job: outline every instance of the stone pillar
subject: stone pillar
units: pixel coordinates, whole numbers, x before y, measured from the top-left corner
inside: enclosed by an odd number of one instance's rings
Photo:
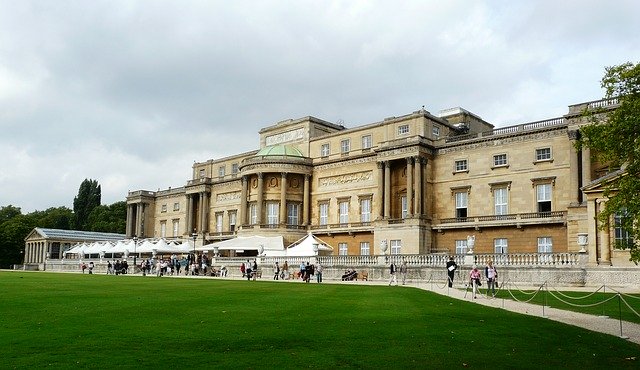
[[[306,174],[304,176],[303,194],[304,192],[303,203],[303,225],[307,227],[310,223],[310,216],[309,212],[310,206],[310,175]]]
[[[384,162],[377,162],[378,171],[377,182],[377,191],[375,200],[377,211],[378,220],[384,218],[383,194],[384,190]]]
[[[406,196],[407,208],[407,218],[412,217],[413,213],[413,158],[411,157],[406,158],[407,163],[406,168],[406,186],[407,192]]]
[[[391,196],[391,174],[390,161],[385,161],[384,186],[384,218],[390,218]]]
[[[598,257],[597,253],[599,241],[595,237],[598,232],[598,219],[596,218],[597,212],[596,210],[597,206],[597,200],[591,200],[587,202],[587,209],[588,231],[589,236],[588,241],[588,264],[594,267],[597,263]]]
[[[194,208],[194,201],[193,194],[188,194],[187,197],[188,197],[187,216],[187,228],[186,232],[189,237],[194,230],[194,222],[193,218]]]
[[[204,233],[208,232],[209,206],[209,197],[207,192],[202,192],[200,196],[201,198],[201,204],[202,208],[201,213],[201,232]]]
[[[422,192],[423,177],[423,173],[422,169],[423,161],[421,157],[415,157],[415,173],[416,171],[414,190],[415,194],[414,201],[414,214],[420,216],[423,214],[422,203],[422,198],[423,190]]]
[[[127,203],[127,207],[126,226],[126,236],[129,237],[133,236],[132,228],[131,226],[133,219],[133,214],[132,205],[128,204]]]
[[[586,185],[591,182],[591,167],[590,148],[582,148],[582,180],[581,187]],[[586,197],[583,193],[583,199],[586,199]]]
[[[140,237],[144,234],[143,233],[141,229],[142,211],[142,203],[138,203],[137,205],[136,203],[136,219],[134,228],[135,232],[135,236],[136,235]]]
[[[241,187],[240,204],[238,210],[238,218],[237,223],[239,224],[238,228],[239,228],[246,223],[246,209],[247,187],[247,177],[242,175],[241,180]]]
[[[281,176],[281,181],[280,185],[281,189],[280,200],[279,219],[280,218],[279,222],[282,226],[287,224],[287,212],[286,199],[287,177],[287,173],[282,171]]]
[[[263,212],[263,174],[264,173],[260,172],[258,173],[257,196],[256,212],[257,214],[257,224],[259,225],[263,224],[263,220],[262,216]]]
[[[609,223],[607,222],[602,230],[600,230],[599,238],[600,246],[599,250],[600,254],[598,263],[600,265],[609,266],[611,265],[610,252],[611,245]],[[605,206],[606,202],[604,199],[599,199],[597,203],[598,207],[597,213],[600,214],[603,210]]]
[[[570,163],[570,194],[569,201],[574,204],[578,204],[581,198],[579,180],[580,182],[579,176],[578,153],[574,145],[577,139],[578,130],[570,130],[568,134],[570,141],[570,151],[569,155]]]

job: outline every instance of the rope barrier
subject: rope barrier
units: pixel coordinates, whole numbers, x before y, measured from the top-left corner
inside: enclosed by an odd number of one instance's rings
[[[602,284],[596,291],[583,296],[577,297],[570,296],[563,293],[556,288],[553,288],[558,294],[568,299],[571,299],[580,300],[588,298],[594,295],[605,287]]]
[[[617,297],[617,295],[614,295],[602,301],[591,304],[586,304],[582,305],[576,304],[571,303],[564,300],[555,295],[552,291],[548,293],[550,294],[559,301],[570,306],[575,307],[585,308],[599,306],[597,305],[603,304]]]
[[[640,317],[640,314],[629,305],[624,299],[621,294],[619,294],[620,298],[625,304],[636,316]]]
[[[613,288],[610,288],[610,289],[619,294],[626,297],[635,299],[640,300],[640,297],[636,296],[621,292]]]
[[[534,294],[527,300],[520,300],[514,296],[511,290],[507,289],[507,291],[509,294],[515,301],[523,303],[528,303],[534,299],[537,294],[541,291],[542,287],[541,285],[535,292],[534,292],[530,294]],[[521,293],[528,294],[530,293],[524,292]]]

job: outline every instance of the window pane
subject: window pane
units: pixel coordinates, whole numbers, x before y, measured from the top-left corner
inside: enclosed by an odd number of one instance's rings
[[[371,199],[366,198],[368,199],[362,199],[361,202],[360,206],[361,210],[361,222],[370,222],[371,206]]]
[[[348,248],[347,243],[339,243],[338,246],[339,251],[339,255],[348,255]]]
[[[256,203],[252,203],[251,205],[250,203],[250,224],[257,224],[257,207]]]
[[[552,241],[551,237],[539,237],[538,240],[538,253],[551,253],[553,249],[552,246]]]
[[[287,207],[288,207],[287,211],[288,215],[287,224],[290,225],[298,225],[298,208],[299,210],[298,204],[294,203],[288,203]]]
[[[402,197],[401,198],[402,216],[403,219],[407,217],[408,212],[407,203],[407,198],[408,197],[404,196]]]
[[[506,238],[501,238],[497,239],[494,239],[494,252],[497,253],[504,254],[508,253],[508,243]]]
[[[345,224],[349,222],[348,211],[349,203],[347,202],[340,202],[339,205],[339,223],[341,224]]]
[[[467,253],[467,241],[466,239],[464,240],[456,240],[456,254],[463,254]]]
[[[508,214],[508,205],[507,188],[500,188],[494,190],[495,213],[495,215],[504,215]]]
[[[394,255],[398,255],[401,254],[401,240],[390,240],[390,254]]]
[[[367,135],[362,137],[362,149],[366,149],[371,148],[372,144],[372,139],[371,135]]]
[[[323,203],[319,205],[319,224],[322,225],[327,225],[328,221],[328,208],[329,204],[327,203]]]
[[[277,225],[279,222],[279,203],[273,202],[268,202],[267,205],[267,223],[270,225]]]
[[[360,254],[363,255],[370,255],[370,246],[369,242],[361,242],[360,245]]]

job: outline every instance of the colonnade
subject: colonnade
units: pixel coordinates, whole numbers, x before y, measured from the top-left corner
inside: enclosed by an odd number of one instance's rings
[[[424,179],[424,166],[427,162],[426,158],[416,156],[416,157],[406,157],[406,179],[407,201],[407,217],[419,216],[423,215],[424,211],[423,193],[425,189],[422,188]],[[379,209],[379,217],[385,219],[391,218],[391,160],[377,162],[378,172],[378,177],[377,204],[384,204]]]
[[[570,202],[576,204],[586,201],[586,198],[579,189],[591,182],[591,172],[592,168],[591,163],[591,156],[590,149],[584,146],[579,152],[575,147],[575,143],[579,135],[579,130],[572,130],[568,132],[568,134],[571,143],[570,150],[570,159],[571,179],[570,177],[571,195]],[[581,167],[581,171],[577,170]]]
[[[189,233],[193,232],[198,233],[205,233],[209,231],[209,203],[210,193],[205,191],[187,194],[187,208],[186,212],[187,220],[187,226],[186,230],[189,230]]]
[[[27,242],[25,248],[24,264],[31,263],[44,263],[49,246],[47,242]]]
[[[135,204],[127,204],[127,211],[126,236],[133,236],[144,237],[144,223],[146,203],[137,203]]]

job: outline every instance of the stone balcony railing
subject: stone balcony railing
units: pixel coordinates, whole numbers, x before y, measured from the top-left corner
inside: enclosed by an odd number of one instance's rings
[[[481,133],[474,133],[443,138],[444,143],[452,143],[467,140],[510,134],[530,131],[562,125],[566,124],[566,120],[562,117],[550,119],[499,128],[493,130],[480,132]]]
[[[518,227],[526,225],[536,224],[565,223],[567,220],[567,211],[553,211],[551,212],[543,212],[525,213],[501,215],[490,215],[466,217],[446,218],[435,221],[432,227],[436,230],[475,227],[491,227],[516,225]]]

